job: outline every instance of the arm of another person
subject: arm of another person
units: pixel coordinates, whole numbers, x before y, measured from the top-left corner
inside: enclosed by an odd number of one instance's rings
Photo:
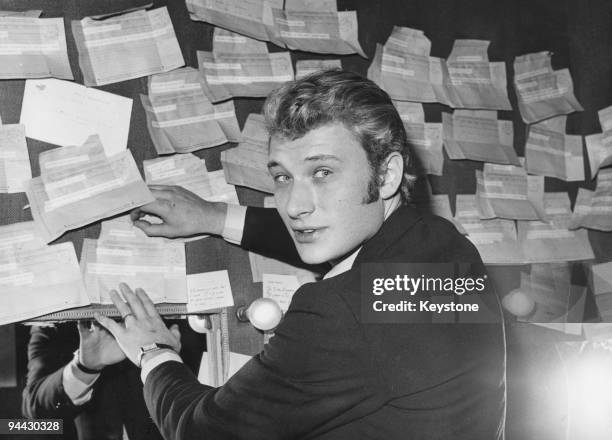
[[[267,439],[296,438],[324,432],[373,412],[383,405],[388,394],[372,356],[364,348],[364,341],[355,316],[340,297],[313,284],[306,284],[297,291],[287,314],[263,352],[253,358],[224,385],[216,389],[199,384],[195,376],[179,361],[167,361],[153,368],[145,379],[144,392],[145,400],[153,419],[166,439]],[[136,362],[139,347],[154,341],[165,343],[173,339],[153,322],[158,320],[144,292],[137,290],[136,295],[121,288],[135,315],[124,326],[104,317],[98,317],[100,323],[108,326],[129,358]],[[142,302],[147,309],[148,316],[142,314]],[[128,306],[122,302],[116,305],[121,309]]]

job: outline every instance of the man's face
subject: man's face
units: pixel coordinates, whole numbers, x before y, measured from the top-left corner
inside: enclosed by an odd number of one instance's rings
[[[348,254],[377,232],[384,220],[383,203],[381,199],[369,204],[364,203],[367,197],[367,186],[370,179],[370,169],[365,151],[351,132],[340,123],[333,123],[312,130],[302,137],[291,141],[284,138],[271,137],[269,154],[269,170],[275,182],[275,200],[277,208],[295,243],[301,259],[308,264],[316,264],[338,260]]]

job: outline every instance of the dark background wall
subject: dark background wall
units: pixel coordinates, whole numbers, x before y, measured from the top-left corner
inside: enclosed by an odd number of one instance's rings
[[[490,40],[489,57],[491,61],[505,61],[508,73],[509,95],[515,109],[516,97],[512,88],[513,60],[518,55],[545,50],[553,52],[552,62],[555,69],[569,67],[574,81],[575,94],[585,110],[568,117],[568,133],[584,135],[600,131],[596,111],[612,104],[612,2],[608,0],[386,0],[338,0],[339,10],[357,9],[359,19],[359,39],[366,54],[372,58],[376,43],[384,43],[395,24],[423,30],[432,42],[432,56],[448,57],[455,39],[464,38]],[[508,330],[508,413],[507,434],[509,439],[558,439],[564,437],[567,420],[542,392],[546,391],[548,371],[559,363],[553,343],[566,337],[554,332],[510,323]],[[261,284],[251,283],[248,258],[245,252],[216,238],[188,244],[188,274],[228,268],[236,303],[241,304],[261,293]],[[64,17],[71,65],[77,82],[82,83],[74,40],[70,31],[70,20],[124,9],[147,2],[131,0],[0,0],[0,10],[43,9],[43,17]],[[0,402],[0,417],[19,417],[20,394],[24,379],[27,327],[16,325],[1,328],[0,375],[6,379]],[[167,4],[187,66],[197,67],[196,50],[211,50],[212,25],[190,20],[183,0],[153,1],[155,7]],[[104,90],[134,99],[128,146],[138,163],[156,155],[145,126],[145,116],[137,95],[146,92],[146,77],[100,87]],[[481,163],[466,161],[449,161],[446,156],[443,177],[429,176],[434,193],[448,193],[453,207],[456,194],[475,194],[474,170],[482,167]],[[0,85],[0,114],[4,123],[18,123],[24,84],[23,80],[1,80]],[[21,209],[27,202],[25,194],[0,194],[0,225],[30,219],[29,212]],[[250,327],[231,321],[232,350],[245,353],[255,353],[262,347],[262,337]],[[612,234],[590,231],[589,236],[599,262],[612,260]],[[570,183],[546,177],[546,191],[567,191],[574,202],[578,187],[594,188],[586,160],[586,182]],[[497,285],[502,294],[518,286],[518,267],[493,268]],[[518,111],[499,112],[499,117],[514,121],[515,147],[518,154],[523,155],[527,127],[522,123]],[[249,113],[260,111],[262,99],[235,99],[237,114],[241,128]],[[98,237],[99,224],[65,234],[59,241],[73,241],[79,254],[83,237]],[[227,145],[197,152],[198,156],[205,158],[209,170],[220,169],[219,153],[234,145]],[[33,176],[39,175],[37,154],[54,146],[28,138]],[[341,58],[345,68],[365,75],[370,61],[356,56],[346,56]],[[240,187],[238,191],[240,203],[262,205],[263,194]],[[441,122],[442,104],[425,104],[427,122]],[[336,57],[293,52],[292,59]],[[270,44],[270,51],[282,50]],[[17,387],[10,382],[14,376]],[[590,299],[586,309],[593,305]]]

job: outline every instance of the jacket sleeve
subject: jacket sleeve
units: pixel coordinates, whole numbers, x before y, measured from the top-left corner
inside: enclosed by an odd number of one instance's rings
[[[22,412],[25,417],[32,418],[72,418],[79,412],[79,408],[75,406],[65,392],[63,387],[62,378],[63,368],[72,360],[72,351],[77,347],[71,347],[69,341],[58,332],[57,328],[52,327],[32,326],[28,348],[28,360],[26,385],[23,391]]]
[[[223,386],[215,389],[201,385],[182,363],[168,362],[157,367],[149,374],[144,387],[145,400],[153,419],[166,439],[285,439],[317,435],[375,411],[383,404],[383,385],[371,358],[364,355],[362,334],[351,311],[339,296],[325,292],[312,283],[301,287],[296,293],[287,314],[263,352],[253,358]]]

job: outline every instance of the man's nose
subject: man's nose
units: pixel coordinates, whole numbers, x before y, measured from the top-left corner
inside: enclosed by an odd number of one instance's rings
[[[306,185],[298,182],[294,182],[290,190],[286,204],[287,214],[292,218],[297,218],[312,213],[315,207],[314,198],[313,194],[310,188]]]

